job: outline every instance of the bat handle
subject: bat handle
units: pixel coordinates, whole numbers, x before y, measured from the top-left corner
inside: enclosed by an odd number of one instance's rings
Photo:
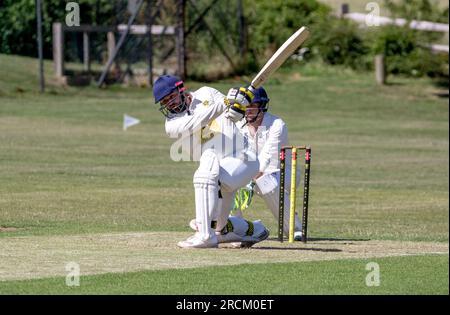
[[[248,86],[248,90],[252,92],[253,94],[255,92],[256,88],[252,85],[251,84]]]

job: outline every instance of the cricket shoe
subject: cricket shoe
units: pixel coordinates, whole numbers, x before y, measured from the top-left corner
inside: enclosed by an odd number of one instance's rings
[[[177,243],[177,247],[178,246],[182,248],[217,248],[218,246],[218,240],[216,236],[216,235],[206,240],[204,240],[201,238],[199,233],[195,233],[195,234],[184,241],[181,241]]]
[[[189,223],[190,228],[195,231],[198,232],[198,227],[197,223],[195,219],[192,219]],[[211,228],[215,229],[216,223],[216,221],[212,221],[211,224]]]
[[[301,231],[297,231],[295,232],[294,233],[294,241],[301,241],[302,239],[302,233]]]
[[[259,225],[260,227],[260,231],[255,231],[253,235],[251,236],[246,236],[242,237],[242,241],[240,242],[234,242],[230,244],[234,248],[249,248],[253,246],[253,245],[262,241],[263,241],[269,237],[270,233],[268,229],[263,226],[260,222],[256,221],[253,223],[255,224],[255,228]],[[256,222],[260,223],[257,225]]]

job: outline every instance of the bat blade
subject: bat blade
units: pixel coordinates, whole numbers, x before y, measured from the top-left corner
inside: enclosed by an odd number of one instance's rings
[[[251,87],[255,88],[259,88],[268,78],[274,72],[285,62],[287,58],[291,56],[295,51],[308,37],[310,32],[307,28],[303,26],[292,35],[275,53],[266,63],[264,66],[251,82]]]

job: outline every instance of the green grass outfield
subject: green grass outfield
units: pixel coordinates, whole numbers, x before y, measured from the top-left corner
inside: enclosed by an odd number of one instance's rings
[[[163,117],[154,107],[149,89],[113,87],[106,89],[49,86],[44,96],[37,93],[36,62],[32,59],[0,55],[0,247],[8,248],[9,241],[31,237],[39,251],[39,242],[50,237],[59,245],[69,236],[135,232],[174,233],[189,233],[188,223],[194,214],[192,176],[197,164],[193,162],[172,162],[169,157],[170,140],[164,134]],[[282,117],[288,125],[290,142],[294,144],[310,144],[313,149],[310,204],[310,236],[317,239],[378,241],[381,247],[385,241],[447,244],[447,256],[384,258],[388,264],[425,268],[421,262],[430,259],[430,264],[438,266],[432,273],[436,280],[445,274],[447,279],[419,287],[401,283],[395,288],[387,289],[386,293],[445,293],[443,288],[448,285],[449,142],[448,99],[437,96],[442,92],[427,79],[389,78],[390,85],[380,87],[375,85],[372,74],[360,74],[338,68],[326,68],[320,65],[311,64],[294,70],[282,69],[266,86],[271,99],[270,111]],[[28,269],[16,278],[17,286],[8,281],[4,271],[14,266],[15,257],[26,257],[27,252],[25,247],[20,253],[0,252],[0,292],[29,292],[42,282],[44,292],[54,292],[50,285],[56,280],[36,280],[40,266],[32,267],[33,257],[29,257]],[[365,288],[348,291],[337,284],[324,290],[319,269],[336,268],[340,263],[317,262],[317,279],[304,288],[307,292],[354,293],[372,293]],[[271,231],[276,231],[276,221],[257,197],[246,215],[252,219],[262,219]],[[192,291],[187,282],[150,291],[172,294]],[[142,123],[123,132],[121,119],[125,113],[140,119]],[[290,262],[273,268],[316,268],[314,262]],[[95,284],[85,290],[90,293],[108,291],[100,285],[102,277],[116,277],[110,274],[103,276],[87,276],[86,281],[100,280],[97,292]],[[241,80],[210,84],[225,93],[230,86],[242,84],[248,77]],[[143,273],[164,280],[164,274],[171,271],[152,270]],[[61,248],[45,247],[50,259]],[[51,82],[52,64],[46,62],[47,77]],[[283,293],[298,294],[293,283]],[[226,274],[238,267],[223,266],[219,268]],[[194,89],[203,84],[188,81],[188,87]],[[157,259],[170,265],[173,261],[163,256]],[[208,273],[207,269],[194,269],[188,272]],[[348,266],[361,262],[346,259]],[[262,264],[254,269],[269,272]],[[145,287],[131,285],[139,293]],[[180,239],[170,238],[170,245]],[[270,288],[262,288],[258,292],[267,292]],[[430,283],[424,275],[422,283]],[[126,282],[127,274],[119,276]],[[108,272],[99,268],[96,273]],[[34,279],[21,283],[20,279]]]
[[[314,294],[449,294],[448,256],[414,256],[408,257],[383,258],[370,260],[345,260],[293,263],[244,264],[237,267],[214,267],[178,270],[154,271],[124,273],[113,273],[91,276],[81,276],[79,286],[67,286],[65,277],[23,281],[9,281],[0,283],[0,294],[153,294],[218,295],[222,294],[245,295],[272,295],[289,294],[293,295]],[[372,279],[365,265],[376,262],[380,271],[379,286],[366,286],[366,278]]]

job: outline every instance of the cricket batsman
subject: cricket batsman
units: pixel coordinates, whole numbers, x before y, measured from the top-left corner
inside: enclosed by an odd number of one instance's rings
[[[269,232],[259,220],[251,222],[239,217],[229,216],[236,191],[248,183],[259,171],[259,162],[251,148],[246,145],[246,141],[235,124],[245,116],[246,108],[251,102],[253,95],[247,88],[231,88],[226,97],[217,90],[209,87],[203,87],[193,92],[188,92],[179,78],[171,75],[163,75],[155,81],[153,89],[156,104],[161,104],[159,109],[166,118],[165,125],[165,131],[170,138],[178,138],[183,143],[189,143],[188,154],[192,160],[199,160],[199,165],[193,177],[193,181],[195,193],[195,222],[196,230],[195,234],[184,241],[180,241],[177,245],[183,248],[213,248],[224,242],[241,242],[250,246],[265,239],[269,236]]]

